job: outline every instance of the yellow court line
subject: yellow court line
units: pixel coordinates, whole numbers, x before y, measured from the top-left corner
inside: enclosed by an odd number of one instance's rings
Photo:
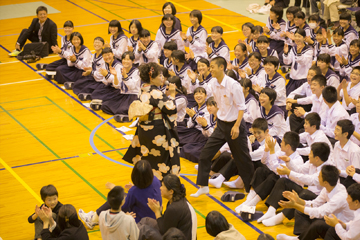
[[[227,26],[240,32],[242,31],[242,30],[233,26],[228,24],[216,19],[206,15],[207,14],[202,13],[202,16],[210,19],[214,21],[222,24],[223,25]],[[171,2],[175,5],[177,5],[190,11],[194,10],[193,9],[186,7],[182,5],[171,0],[168,1]]]
[[[42,199],[23,181],[12,169],[13,168],[9,167],[0,157],[0,162],[5,168],[7,170],[24,186],[31,194],[32,195],[34,196],[37,201],[41,204],[43,203]]]

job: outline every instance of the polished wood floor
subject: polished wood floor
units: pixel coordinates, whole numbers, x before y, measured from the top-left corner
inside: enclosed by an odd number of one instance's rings
[[[85,107],[71,91],[67,91],[53,82],[45,80],[41,73],[36,73],[35,64],[26,64],[8,56],[9,51],[13,51],[18,35],[22,29],[30,25],[32,17],[0,20],[0,172],[0,236],[5,240],[18,240],[33,239],[34,227],[26,221],[28,216],[33,213],[36,204],[41,204],[39,191],[42,186],[53,183],[59,191],[59,200],[63,203],[72,203],[77,209],[81,208],[87,211],[94,210],[104,202],[108,191],[105,187],[105,182],[110,181],[123,186],[130,181],[131,168],[122,165],[122,157],[130,143],[115,128],[124,125],[111,120],[99,128],[94,138],[94,145],[113,161],[96,154],[89,141],[91,131],[106,119],[112,117],[101,112],[94,112]],[[75,30],[81,32],[84,37],[85,45],[93,50],[92,42],[95,37],[101,36],[108,41],[110,37],[107,33],[108,22],[114,19],[120,20],[123,28],[128,29],[129,20],[138,18],[145,28],[156,34],[162,15],[161,8],[165,1],[127,0],[120,1],[110,0],[44,0],[43,2],[62,12],[48,15],[59,27],[59,34],[63,34],[62,25],[67,20],[72,20],[75,25]],[[233,203],[221,203],[220,198],[229,188],[218,189],[211,188],[210,196],[203,196],[197,199],[188,198],[198,214],[198,239],[213,239],[205,231],[205,217],[211,210],[218,210],[248,239],[257,239],[260,232],[266,232],[275,237],[278,233],[292,234],[292,223],[267,228],[257,223],[244,223],[233,210],[241,201]],[[202,0],[175,0],[174,3],[178,12],[177,16],[181,19],[184,31],[191,25],[188,14],[193,9],[202,10],[204,16],[202,25],[210,32],[211,27],[218,25],[224,28],[224,39],[232,50],[238,39],[244,37],[240,30],[243,23],[249,21],[255,24],[264,24]],[[182,158],[182,173],[188,175],[181,177],[188,194],[196,191],[194,164]],[[96,227],[89,233],[90,239],[101,239],[100,228]],[[1,0],[0,5],[26,3],[28,0]],[[54,54],[39,62],[51,62],[58,59]],[[266,207],[262,201],[258,206],[258,210],[266,211]],[[35,9],[28,9],[33,12],[35,16]],[[134,134],[133,130],[126,134]]]

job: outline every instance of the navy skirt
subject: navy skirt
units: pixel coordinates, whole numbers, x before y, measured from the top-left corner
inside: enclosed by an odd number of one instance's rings
[[[51,63],[46,66],[46,71],[56,71],[56,68],[62,65],[67,65],[67,60],[64,58],[62,58],[62,59],[55,61]]]
[[[80,93],[91,93],[96,89],[102,85],[105,85],[101,82],[97,82],[93,77],[94,76],[89,75],[81,78],[75,82],[73,88],[73,92],[77,95]]]
[[[56,70],[55,81],[60,84],[64,84],[66,82],[74,82],[82,77],[82,74],[84,71],[75,67],[70,67],[67,65],[62,65],[56,68]]]
[[[119,95],[110,100],[105,102],[103,102],[102,107],[101,106],[102,111],[108,114],[113,115],[117,114],[128,115],[128,111],[130,104],[134,101],[138,99],[138,96],[135,94],[117,94]]]
[[[91,95],[92,99],[100,99],[104,101],[102,102],[108,101],[116,97],[120,94],[120,90],[113,87],[109,84],[110,85],[101,84],[103,85],[98,86],[92,93]]]

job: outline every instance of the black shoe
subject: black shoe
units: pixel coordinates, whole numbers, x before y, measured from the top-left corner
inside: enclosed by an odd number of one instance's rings
[[[65,89],[68,90],[72,90],[74,83],[75,82],[65,82],[64,85]]]
[[[37,63],[39,64],[36,64],[36,68],[39,70],[42,70],[46,69],[46,68],[48,64],[41,63]]]
[[[281,70],[283,74],[284,72],[284,74],[288,72],[289,67],[285,66],[281,66]]]
[[[289,80],[287,79],[290,79],[290,73],[286,73],[285,78],[285,79]]]
[[[128,115],[126,115],[116,114],[114,117],[115,121],[120,122],[131,122],[129,119]]]
[[[78,97],[81,101],[85,101],[92,100],[91,95],[90,93],[80,93],[79,92]]]

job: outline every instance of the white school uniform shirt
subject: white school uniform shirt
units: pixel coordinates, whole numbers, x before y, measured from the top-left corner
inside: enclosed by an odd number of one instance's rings
[[[112,50],[115,57],[115,58],[120,59],[122,58],[122,54],[127,51],[128,41],[128,39],[126,35],[124,34],[119,34],[115,40],[113,34],[110,38],[110,46]]]
[[[344,31],[344,40],[349,48],[351,41],[355,39],[359,39],[359,37],[358,33],[351,24],[346,31]],[[341,26],[340,28],[342,28]]]
[[[265,146],[265,139],[261,142],[258,143],[260,144],[259,148],[254,151],[250,151],[249,153],[251,157],[252,161],[257,161],[261,160],[264,154]],[[281,149],[278,143],[276,141],[275,148],[275,152],[277,152],[281,151]],[[250,147],[249,149],[251,149]]]
[[[218,80],[210,81],[210,87],[212,90],[213,95],[219,109],[217,113],[217,118],[222,121],[232,122],[237,120],[239,111],[243,111],[246,109],[245,100],[242,87],[241,87],[240,83],[225,74],[220,85]]]
[[[190,36],[192,37],[192,41],[190,42],[187,40],[185,40],[185,46],[190,48],[193,52],[195,57],[203,57],[207,58],[206,47],[206,40],[208,36],[208,34],[206,30],[203,26],[199,25],[199,26],[195,32],[193,26],[188,28],[186,35],[187,37]]]
[[[346,58],[348,57],[348,53],[349,53],[348,47],[344,41],[342,41],[339,46],[333,45],[334,44],[329,45],[328,43],[322,45],[320,49],[320,53],[326,53],[330,55],[331,57],[331,63],[333,66],[335,71],[340,71],[340,63],[336,60],[335,55],[343,56]]]
[[[165,58],[164,61],[163,66],[169,70],[172,70],[173,69],[173,65],[169,58]]]
[[[67,58],[67,63],[69,67],[73,66],[77,68],[82,70],[86,67],[91,67],[91,61],[92,55],[90,51],[86,46],[82,45],[78,53],[76,53],[75,48],[74,46],[70,47],[65,53],[64,51],[64,58]],[[71,62],[68,58],[73,55],[77,56],[76,57],[76,61],[75,62]]]
[[[314,40],[313,44],[311,45],[314,51],[313,57],[313,61],[317,61],[317,58],[318,56],[321,52],[321,46],[324,44],[320,44],[317,40]],[[327,44],[328,44],[327,40],[326,43]]]
[[[348,59],[348,64],[344,65],[342,65],[341,63],[340,68],[341,66],[340,75],[348,78],[349,80],[349,77],[354,67],[359,66],[360,66],[360,54],[353,60],[352,61],[352,56],[349,52]]]
[[[215,42],[210,43],[209,46],[212,50],[212,52],[213,53],[209,54],[209,59],[211,59],[220,56],[224,58],[227,62],[230,62],[230,51],[228,47],[224,41],[222,39],[221,41],[218,46],[219,47],[215,47]]]
[[[246,111],[245,109],[243,117],[245,121],[246,122],[252,124],[256,118],[260,118],[261,116],[259,110],[259,103],[254,96],[250,93],[249,93],[247,97],[245,99]]]
[[[136,40],[135,41],[134,36],[130,36],[132,37],[128,38],[128,47],[132,47],[133,48],[133,52],[135,55],[135,49],[137,45],[137,43],[139,40],[140,39]],[[134,64],[139,64],[139,61],[135,59],[134,62]]]
[[[351,84],[352,83],[348,82],[347,87],[347,92],[349,96],[350,97],[354,99],[358,99],[360,95],[360,82],[356,84],[356,85],[351,88]],[[355,106],[351,101],[349,105],[346,105],[346,100],[345,102],[344,96],[343,89],[341,89],[339,94],[342,98],[342,105],[345,109],[346,110],[352,110],[350,109],[355,108]]]
[[[346,174],[346,168],[351,165],[352,165],[356,168],[360,168],[360,147],[356,144],[350,140],[348,140],[348,142],[342,148],[339,141],[336,142],[334,146],[333,157],[333,162],[336,167],[340,170],[340,176],[345,178],[349,175]]]
[[[141,80],[139,74],[139,70],[136,68],[134,67],[133,66],[127,74],[129,76],[126,78],[122,77],[122,74],[121,76],[121,80],[117,86],[114,86],[119,89],[120,89],[120,93],[123,94],[131,94],[138,95],[140,94]]]
[[[326,162],[317,167],[308,161],[304,163],[299,165],[294,163],[293,161],[286,162],[287,167],[291,170],[291,171],[289,175],[289,179],[295,182],[300,183],[301,186],[307,185],[308,186],[308,190],[316,194],[318,196],[323,188],[319,183],[319,179],[318,177],[322,167],[326,164],[328,163]]]
[[[265,87],[265,77],[266,73],[262,65],[261,67],[261,64],[255,73],[253,69],[251,69],[251,73],[248,77],[254,85],[255,83],[261,87]]]
[[[360,239],[360,232],[359,228],[360,224],[360,208],[359,208],[355,211],[354,212],[354,219],[348,222],[346,222],[346,229],[344,229],[340,223],[336,224],[335,226],[335,230],[338,237],[342,240],[355,240]]]
[[[347,111],[342,106],[338,100],[329,110],[328,108],[325,114],[324,115],[324,119],[321,115],[321,124],[320,129],[324,131],[325,134],[329,137],[334,138],[334,131],[338,121],[341,120],[345,119],[349,119],[349,115]]]
[[[355,127],[355,132],[359,133],[360,135],[360,124],[359,113],[353,113],[350,117],[350,119],[354,125]],[[360,146],[360,142],[353,134],[350,139],[359,146]]]
[[[101,53],[98,57],[95,52],[92,56],[92,70],[91,74],[97,82],[106,82],[106,80],[104,76],[100,73],[100,69],[106,69],[105,62],[102,55]]]
[[[312,92],[310,86],[308,82],[303,83],[300,87],[299,87],[290,93],[287,98],[294,99],[294,98],[296,95],[300,95],[308,97],[312,95]]]
[[[291,68],[290,77],[291,79],[296,80],[306,79],[307,77],[308,70],[311,68],[312,64],[313,54],[313,50],[310,46],[306,45],[305,46],[301,51],[301,53],[297,53],[297,46],[293,46],[289,52],[288,53],[288,54],[283,53],[283,60],[285,64],[290,65],[291,63]]]
[[[272,89],[276,91],[277,95],[274,104],[278,106],[286,106],[286,86],[285,88],[286,82],[283,76],[277,72],[276,72],[271,80],[269,79],[269,75],[267,74],[265,74],[265,87],[271,88]]]
[[[114,84],[115,77],[114,75],[110,73],[110,68],[108,63],[105,63],[106,70],[108,71],[108,74],[105,76],[106,82],[103,83],[106,85],[110,84],[109,83],[114,87],[119,86]],[[121,73],[122,67],[121,63],[117,60],[115,59],[111,65],[111,67],[113,67],[117,73],[117,78],[120,83],[122,79],[122,75]]]
[[[285,32],[295,33],[297,29],[297,25],[296,27],[295,23],[292,25],[290,25],[290,21],[287,21],[286,24]],[[284,42],[290,46],[295,46],[295,45],[294,41],[289,38],[285,38],[285,41]]]
[[[301,105],[313,103],[312,104],[312,107],[310,111],[311,112],[306,112],[304,115],[305,118],[307,114],[314,112],[318,113],[320,117],[322,120],[326,118],[326,114],[329,108],[328,107],[325,103],[321,94],[319,98],[315,95],[317,94],[313,94],[309,97],[297,99],[298,104],[303,104]],[[306,100],[310,100],[309,102]]]
[[[68,49],[72,47],[72,44],[70,40],[71,39],[67,40],[67,36],[65,35],[66,36],[62,36],[61,39],[61,51],[58,55],[60,56],[58,57],[64,58],[64,54]]]
[[[201,82],[200,81],[198,78],[196,79],[195,83],[191,82],[190,87],[190,93],[193,93],[196,88],[199,87],[203,87],[206,91],[207,99],[212,96],[212,89],[210,87],[209,82],[212,81],[217,81],[212,76],[210,72],[205,79]]]
[[[323,188],[317,198],[313,200],[309,201],[305,201],[304,213],[308,215],[311,219],[318,218],[323,218],[325,215],[328,216],[331,214],[333,214],[339,219],[345,222],[351,221],[354,217],[354,211],[350,210],[348,204],[346,200],[348,194],[344,185],[343,185],[338,182],[335,187],[331,192],[327,192],[326,188]]]
[[[271,39],[285,41],[285,38],[280,36],[281,33],[286,31],[287,24],[286,24],[285,20],[281,19],[281,20],[277,22],[280,26],[280,28],[279,30],[275,29],[272,25],[273,23],[272,19],[271,21],[269,16],[267,20],[266,27],[270,30],[269,35]]]
[[[184,119],[186,114],[186,109],[188,102],[186,97],[182,94],[177,94],[175,98],[175,102],[177,110],[177,122],[183,122]]]
[[[259,49],[256,50],[256,52],[259,52],[261,56],[261,63],[263,66],[263,63],[266,57],[270,56],[274,56],[274,57],[278,58],[278,55],[276,50],[271,48],[268,48],[267,51],[267,56],[262,56]]]
[[[185,52],[184,42],[180,35],[180,31],[177,29],[173,29],[170,34],[166,34],[165,27],[162,25],[158,30],[156,35],[155,42],[157,42],[159,48],[159,52],[158,56],[160,57],[161,56],[161,52],[165,43],[173,40],[176,42],[178,49],[184,52]]]
[[[284,117],[284,113],[278,106],[274,105],[273,105],[268,114],[266,115],[264,107],[260,106],[260,111],[261,117],[266,119],[268,123],[269,133],[272,136],[276,136],[282,139],[285,133],[291,130],[290,129],[289,127],[286,123]]]
[[[329,140],[325,134],[322,130],[318,130],[316,131],[310,135],[310,133],[306,132],[299,134],[300,141],[304,146],[306,143],[307,147],[301,148],[297,148],[297,150],[296,150],[300,155],[307,156],[310,154],[312,144],[318,142],[324,142],[328,144],[332,153],[333,150],[332,145]],[[330,160],[330,155],[329,158]]]
[[[273,154],[270,154],[270,150],[269,152],[265,152],[263,153],[263,157],[261,158],[261,162],[267,166],[267,167],[277,175],[278,175],[281,177],[289,178],[288,177],[287,175],[279,175],[277,172],[277,168],[280,167],[282,166],[280,165],[285,165],[286,162],[282,161],[279,157],[281,156],[285,156],[285,153],[282,151],[278,151]],[[293,153],[289,156],[287,156],[291,159],[289,160],[294,162],[294,164],[299,165],[303,164],[303,159],[296,151]]]
[[[235,59],[231,61],[231,64],[236,67],[237,65],[238,67],[238,68],[245,71],[246,67],[247,68],[251,69],[248,62],[248,58],[246,56],[245,59],[240,64],[240,60],[236,58],[233,58]],[[238,71],[233,70],[238,78],[240,79]]]
[[[137,51],[139,50],[138,43],[134,49],[135,55],[135,61],[140,64],[153,62],[157,63],[158,61],[158,55],[159,51],[158,44],[154,41],[151,40],[145,50]]]
[[[180,78],[182,86],[184,86],[186,89],[188,94],[193,92],[190,90],[191,80],[187,73],[187,70],[191,70],[191,66],[189,64],[185,63],[184,64],[181,69],[177,69],[179,68],[175,65],[174,64],[171,70],[173,70],[176,76],[177,76]]]
[[[207,109],[206,104],[205,102],[199,109],[198,103],[197,105],[196,105],[192,108],[195,112],[194,116],[190,118],[188,122],[187,123],[187,127],[190,128],[195,128],[201,131],[203,130],[202,124],[201,126],[196,120],[197,117],[204,117],[209,124],[210,120],[210,115]]]
[[[338,75],[333,71],[329,68],[326,74],[325,75],[326,81],[326,85],[328,86],[332,86],[336,88],[337,90],[337,88],[340,84],[340,79]]]

